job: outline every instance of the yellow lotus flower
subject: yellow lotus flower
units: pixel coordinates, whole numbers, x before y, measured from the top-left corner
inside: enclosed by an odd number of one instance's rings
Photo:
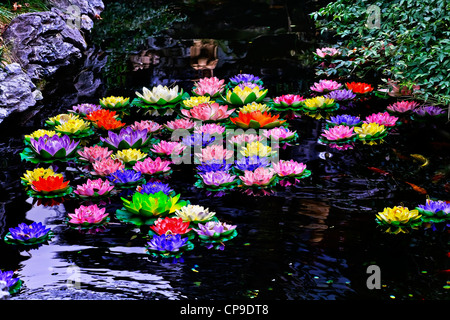
[[[65,114],[58,114],[57,116],[51,117],[46,121],[47,124],[52,125],[58,125],[73,119],[79,119],[79,115],[72,113],[69,113]]]
[[[193,221],[198,222],[207,221],[214,217],[216,213],[214,212],[210,212],[208,208],[204,208],[203,206],[195,205],[187,205],[175,211],[175,213],[177,217],[182,219],[183,222],[189,222]]]
[[[414,209],[415,210],[410,210],[406,207],[400,206],[395,206],[392,208],[384,208],[383,212],[379,212],[375,217],[381,222],[396,226],[408,224],[417,220],[421,217],[418,210]]]
[[[271,147],[267,146],[262,143],[258,141],[254,141],[241,148],[240,153],[246,157],[257,156],[262,157],[266,157],[271,156],[273,152]]]
[[[38,138],[43,136],[46,135],[49,137],[51,137],[56,134],[59,136],[60,134],[53,130],[52,130],[39,129],[35,131],[28,135],[25,135],[25,139],[29,140],[30,139],[38,139]]]
[[[116,159],[118,159],[125,163],[134,162],[138,161],[145,158],[148,154],[142,152],[138,149],[125,149],[119,151],[115,154],[111,156],[111,158]]]
[[[213,103],[216,101],[210,101],[210,97],[208,96],[200,96],[196,97],[190,97],[189,99],[183,100],[183,103],[185,107],[190,109],[200,104],[205,103]]]
[[[110,109],[121,108],[125,106],[129,103],[129,99],[131,98],[125,98],[122,96],[109,96],[111,97],[106,97],[100,100],[100,105],[104,108]]]
[[[255,111],[261,111],[261,113],[268,111],[270,111],[271,108],[268,105],[260,103],[254,102],[247,104],[240,108],[239,111],[240,112],[245,113],[249,113]]]
[[[259,86],[255,86],[252,88],[246,86],[242,88],[241,86],[236,86],[232,90],[228,90],[226,94],[226,99],[230,104],[244,105],[250,103],[254,101],[259,102],[264,98],[268,91],[268,89],[260,90]]]
[[[367,137],[373,137],[378,136],[382,134],[386,131],[386,126],[375,123],[364,123],[359,127],[355,127],[353,132],[357,133],[359,138],[363,139]]]
[[[323,97],[325,96],[320,96],[318,97],[310,98],[303,101],[305,108],[314,111],[314,110],[326,108],[331,106],[335,103],[334,99]]]
[[[61,177],[63,177],[63,175],[59,173],[58,174],[54,172],[52,168],[44,169],[46,168],[37,168],[31,171],[27,170],[23,177],[21,177],[21,180],[28,185],[31,185],[33,181],[36,181],[40,179],[38,178],[44,178],[44,179],[50,176]]]
[[[55,130],[61,133],[68,134],[77,134],[89,129],[90,125],[89,122],[87,122],[81,119],[72,119],[68,121],[56,126]]]

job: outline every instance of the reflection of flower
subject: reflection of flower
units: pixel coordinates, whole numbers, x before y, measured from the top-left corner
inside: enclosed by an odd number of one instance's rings
[[[195,127],[195,122],[190,119],[174,119],[176,120],[168,121],[165,125],[165,127],[170,130],[173,131],[179,129],[184,129],[189,130]]]
[[[127,164],[127,163],[134,164],[134,162],[144,159],[148,154],[144,153],[140,150],[138,149],[131,148],[129,149],[120,150],[118,151],[110,157],[113,159],[117,159]]]
[[[141,186],[137,187],[136,191],[141,193],[148,194],[153,194],[158,192],[161,191],[167,195],[171,195],[173,191],[170,187],[169,184],[161,182],[147,182],[146,184]]]
[[[134,130],[147,130],[148,133],[155,133],[159,131],[162,127],[163,126],[154,121],[150,120],[142,120],[140,121],[135,121],[134,124],[130,125],[130,127]]]
[[[417,107],[419,106],[419,103],[412,101],[398,101],[388,106],[387,109],[388,111],[396,113],[407,113],[412,111]]]
[[[187,222],[199,222],[211,220],[215,215],[216,213],[211,211],[210,212],[208,208],[204,208],[203,206],[195,205],[187,205],[175,211],[176,216]]]
[[[201,150],[201,153],[197,153],[195,154],[196,158],[200,160],[201,162],[205,162],[215,160],[221,160],[228,159],[232,157],[234,153],[233,150],[230,150],[226,149],[221,145],[209,145]]]
[[[40,178],[46,178],[50,176],[63,177],[63,175],[59,173],[55,173],[53,169],[51,167],[46,169],[44,168],[37,168],[31,171],[27,170],[23,177],[21,177],[21,180],[28,185],[31,185],[33,181],[37,181]]]
[[[351,127],[343,125],[337,125],[339,126],[334,126],[329,128],[328,130],[324,130],[324,132],[320,135],[322,136],[328,140],[331,141],[347,140],[347,139],[351,138],[355,135],[354,128],[355,127]]]
[[[266,167],[270,165],[270,160],[266,157],[261,157],[254,155],[255,156],[245,157],[235,161],[235,166],[238,170],[243,171],[253,171],[258,168],[261,167]]]
[[[198,81],[194,84],[193,93],[200,96],[214,97],[221,93],[224,89],[225,85],[224,84],[224,79],[219,80],[217,77],[212,77],[208,78],[203,78]]]
[[[120,169],[124,169],[125,168],[124,164],[121,160],[117,159],[108,158],[95,161],[92,165],[94,170],[91,174],[96,175],[102,176],[106,176]]]
[[[376,123],[380,125],[384,125],[386,127],[391,127],[396,125],[398,119],[399,118],[391,115],[386,111],[387,112],[380,112],[375,114],[375,113],[368,116],[366,118],[363,123]]]
[[[71,224],[82,225],[96,225],[104,223],[107,218],[108,218],[109,214],[105,212],[107,208],[100,208],[95,204],[87,206],[81,205],[79,208],[75,209],[75,213],[69,213],[68,216],[71,220],[67,221]]]
[[[244,176],[239,176],[245,186],[265,186],[269,185],[272,181],[274,177],[275,173],[274,169],[270,168],[259,167],[253,171],[246,171],[244,172]]]
[[[357,94],[365,94],[369,93],[373,91],[373,87],[369,84],[360,82],[347,82],[346,85],[347,89],[348,89]]]
[[[341,88],[342,86],[341,84],[333,80],[328,80],[324,79],[317,82],[315,83],[309,88],[313,91],[321,93],[327,93],[325,92],[336,90]]]
[[[181,250],[187,243],[188,239],[187,237],[181,237],[181,235],[164,234],[159,236],[153,236],[151,240],[147,244],[147,249],[155,251],[177,252]]]
[[[114,172],[107,176],[107,179],[111,182],[117,184],[123,184],[136,182],[141,180],[142,176],[141,172],[129,169],[122,169]]]
[[[130,126],[125,128],[121,129],[119,133],[111,132],[113,131],[108,131],[108,137],[106,138],[100,137],[100,140],[109,148],[114,150],[121,149],[140,148],[147,143],[149,138],[147,134],[147,129],[141,130],[133,130]]]
[[[208,172],[201,174],[199,174],[205,185],[215,187],[219,187],[225,185],[229,185],[229,184],[234,182],[236,176],[224,171],[210,171],[212,172]]]
[[[261,90],[257,85],[252,88],[246,86],[243,88],[239,86],[235,86],[232,90],[228,90],[226,94],[226,101],[231,104],[238,105],[244,105],[250,103],[254,101],[258,102],[262,101],[265,97],[268,91],[267,89]]]
[[[306,168],[306,164],[300,163],[291,159],[292,160],[279,160],[279,161],[272,164],[273,169],[274,169],[278,176],[283,177],[288,177],[299,176],[303,174]]]
[[[384,208],[383,212],[376,214],[377,223],[387,226],[397,228],[401,228],[396,231],[400,232],[402,227],[415,227],[422,223],[421,216],[417,210],[409,210],[408,208],[401,206],[395,206],[392,208]]]
[[[51,137],[44,135],[36,140],[34,139],[30,140],[33,151],[38,154],[41,158],[46,159],[58,159],[65,158],[71,156],[76,149],[80,141],[73,141],[66,135],[59,137],[58,135],[54,135]]]
[[[156,234],[160,235],[169,233],[172,234],[178,234],[183,235],[192,230],[189,226],[190,222],[185,222],[180,218],[173,218],[167,217],[163,219],[159,218],[155,221],[154,225],[149,228],[154,231]]]
[[[199,229],[194,229],[197,233],[202,239],[211,239],[218,238],[229,235],[235,230],[236,226],[237,225],[231,225],[223,222],[217,221],[210,221],[203,224],[198,224]]]
[[[133,169],[142,173],[142,174],[146,174],[150,175],[160,173],[164,173],[170,171],[170,167],[171,161],[167,160],[162,160],[159,156],[155,159],[147,158],[142,161],[136,162],[136,163],[133,167]]]
[[[15,271],[1,271],[0,269],[0,283],[3,282],[6,284],[4,285],[8,288],[8,292],[9,291],[13,290],[11,289],[17,286],[21,283],[21,280],[18,278],[13,278],[14,272]]]
[[[173,156],[180,155],[186,147],[179,142],[161,140],[158,144],[154,145],[150,150],[159,155]]]
[[[228,105],[220,105],[216,102],[212,103],[204,103],[197,105],[190,109],[182,109],[181,112],[184,116],[190,119],[205,121],[217,121],[222,120],[228,118],[232,114],[235,109],[228,109]]]
[[[248,157],[254,156],[265,157],[271,156],[274,152],[270,146],[266,146],[266,145],[258,141],[255,141],[248,144],[240,149],[240,152],[243,156]]]
[[[81,197],[96,197],[108,195],[110,192],[114,187],[108,181],[104,181],[100,178],[95,180],[88,179],[85,184],[78,185],[74,193],[80,196]]]
[[[98,161],[104,159],[109,158],[113,152],[107,148],[96,145],[90,147],[86,146],[85,145],[84,149],[78,151],[78,153],[80,157],[80,159],[85,161],[90,162]]]
[[[279,126],[287,120],[279,120],[279,115],[272,116],[271,113],[258,111],[253,111],[255,112],[245,113],[239,112],[238,117],[230,118],[231,122],[232,122],[237,126],[244,129],[252,128],[254,129],[263,128],[270,129]]]
[[[46,241],[52,229],[48,228],[40,222],[34,222],[29,225],[25,223],[21,223],[15,228],[9,228],[9,232],[6,237],[8,241],[15,242],[25,244],[29,244],[38,243],[45,239]]]
[[[148,104],[156,104],[160,105],[171,104],[178,102],[181,98],[184,90],[179,91],[178,85],[170,89],[166,86],[159,85],[154,87],[150,91],[147,87],[143,87],[143,93],[135,92],[136,95],[144,102]]]
[[[56,194],[61,193],[65,191],[69,188],[69,181],[64,182],[64,178],[60,176],[49,176],[45,178],[41,177],[37,180],[32,182],[31,188],[35,191],[42,194]]]

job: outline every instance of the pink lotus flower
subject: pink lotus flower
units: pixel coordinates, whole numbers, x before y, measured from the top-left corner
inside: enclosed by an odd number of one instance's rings
[[[149,120],[144,120],[140,121],[135,121],[134,124],[130,125],[130,126],[133,130],[140,131],[146,129],[148,133],[154,133],[159,131],[162,127],[162,125],[161,125],[156,122]]]
[[[179,142],[171,141],[166,141],[162,140],[157,144],[150,150],[159,155],[164,155],[169,156],[180,155],[186,147],[187,146],[183,145]]]
[[[106,195],[115,187],[108,182],[110,181],[104,181],[100,178],[95,180],[88,179],[86,183],[77,186],[77,189],[73,192],[75,193],[81,197],[94,197]]]
[[[294,106],[295,107],[300,105],[301,103],[301,101],[305,100],[305,98],[299,95],[291,94],[287,94],[285,95],[284,95],[274,98],[273,101],[276,105],[282,105],[286,107],[290,106]]]
[[[201,150],[201,153],[197,153],[195,154],[196,158],[200,160],[200,162],[205,162],[215,160],[223,160],[231,158],[234,154],[234,151],[225,149],[222,145],[209,145]]]
[[[238,177],[242,180],[242,181],[244,185],[249,186],[266,186],[271,183],[273,179],[275,174],[275,170],[271,168],[268,168],[260,167],[252,171],[245,171],[243,176]]]
[[[224,133],[226,129],[227,128],[219,124],[211,123],[209,124],[204,124],[194,129],[194,133],[209,134],[209,135],[220,134],[220,135]]]
[[[181,111],[184,116],[188,118],[193,119],[204,121],[215,121],[222,120],[228,118],[232,114],[235,109],[228,109],[228,105],[220,105],[214,102],[215,103],[202,103],[196,106],[191,109],[182,109]]]
[[[347,126],[343,125],[339,125],[329,128],[328,130],[324,130],[324,133],[321,134],[321,136],[325,137],[327,140],[334,141],[351,138],[355,135],[354,128],[352,127]]]
[[[310,87],[311,90],[317,92],[323,93],[339,89],[343,86],[337,82],[332,80],[321,80],[317,83],[314,83],[314,85]]]
[[[209,78],[204,78],[200,79],[197,83],[196,82],[192,91],[197,95],[202,96],[207,96],[214,97],[223,92],[223,91],[225,87],[224,83],[224,79],[220,80],[216,77],[213,77]]]
[[[177,120],[169,121],[165,124],[165,126],[166,128],[172,131],[179,129],[184,129],[189,130],[195,127],[195,122],[189,119],[175,119]]]
[[[92,165],[94,170],[91,174],[96,175],[102,176],[106,176],[117,171],[118,170],[125,169],[125,166],[122,161],[118,159],[107,158],[105,159],[95,161]]]
[[[69,213],[68,215],[70,219],[69,223],[78,225],[85,224],[99,224],[104,222],[109,215],[108,213],[105,213],[106,208],[101,209],[95,204],[93,205],[85,206],[81,205],[78,209],[75,209],[75,213]]]
[[[399,101],[388,106],[386,110],[391,111],[397,113],[403,113],[412,111],[417,107],[419,106],[419,103],[412,101]]]
[[[324,58],[328,56],[332,57],[340,54],[340,52],[338,49],[327,47],[323,47],[325,48],[317,49],[316,48],[316,53],[319,57]]]
[[[286,140],[290,139],[294,137],[296,132],[288,129],[284,127],[277,127],[263,132],[263,135],[268,139],[280,141]]]
[[[170,169],[170,165],[172,162],[167,160],[163,160],[159,157],[158,157],[154,160],[150,158],[146,158],[145,160],[138,162],[134,165],[133,169],[143,174],[147,174],[152,175],[152,174],[168,172]]]
[[[293,160],[280,160],[277,162],[272,164],[273,169],[274,169],[278,176],[283,177],[287,177],[298,176],[302,174],[306,168],[306,165]]]
[[[257,134],[239,134],[241,135],[236,135],[232,137],[231,137],[229,141],[234,144],[242,145],[248,143],[250,143],[256,141],[260,141],[264,139],[264,137],[256,135]]]
[[[376,123],[380,125],[384,125],[386,127],[390,127],[395,126],[398,119],[399,118],[391,115],[386,111],[387,112],[382,112],[374,114],[372,114],[366,117],[366,119],[362,122],[367,123]]]
[[[77,150],[81,160],[82,160],[90,162],[98,161],[104,159],[109,158],[113,152],[108,149],[109,148],[98,146],[99,145],[95,145],[90,147],[85,146],[83,150]]]

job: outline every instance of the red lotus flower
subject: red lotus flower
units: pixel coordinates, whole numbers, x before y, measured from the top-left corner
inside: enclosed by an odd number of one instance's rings
[[[119,129],[125,126],[126,124],[119,121],[114,118],[109,118],[105,119],[102,119],[95,122],[94,121],[94,126],[101,129],[110,130]]]
[[[58,176],[49,176],[46,178],[41,177],[37,180],[32,182],[32,186],[31,186],[34,191],[46,194],[49,193],[60,193],[67,189],[69,186],[69,181],[64,182],[63,179],[65,178]]]
[[[159,235],[162,235],[168,233],[168,232],[172,234],[178,234],[182,235],[192,230],[192,228],[188,228],[189,226],[189,221],[187,222],[183,222],[182,218],[171,218],[167,217],[163,219],[159,218],[157,219],[152,227],[150,227],[153,231]]]
[[[370,92],[373,91],[374,88],[369,84],[360,82],[350,82],[352,83],[347,82],[346,85],[347,89],[348,89],[355,93],[360,94],[365,94]]]
[[[256,129],[261,128],[270,129],[279,126],[287,120],[278,120],[279,115],[272,116],[270,113],[266,112],[262,113],[261,111],[255,111],[248,113],[244,113],[240,111],[238,117],[230,118],[233,123],[238,126],[245,129],[252,128]]]
[[[103,119],[110,119],[115,118],[117,117],[116,112],[117,111],[112,111],[105,109],[100,109],[89,113],[86,117],[87,119],[91,121],[96,122]]]

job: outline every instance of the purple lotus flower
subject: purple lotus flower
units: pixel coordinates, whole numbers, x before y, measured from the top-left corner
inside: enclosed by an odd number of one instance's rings
[[[422,117],[427,116],[437,116],[445,113],[445,110],[437,106],[423,106],[416,108],[413,112],[417,115]]]
[[[338,90],[332,91],[325,95],[326,98],[330,98],[335,100],[336,101],[341,101],[354,99],[356,96],[356,95],[352,90],[342,89],[343,90]]]
[[[202,179],[204,184],[210,186],[221,186],[225,184],[230,184],[234,181],[236,176],[224,171],[217,171],[213,172],[209,172],[199,175]]]
[[[245,171],[253,171],[258,168],[261,167],[266,167],[270,165],[270,160],[266,157],[253,156],[249,157],[244,157],[240,159],[235,161],[235,166],[238,170]]]
[[[51,229],[46,227],[40,222],[38,223],[34,222],[28,226],[25,222],[20,224],[15,228],[9,228],[10,238],[14,240],[24,241],[28,242],[34,239],[38,239],[44,237],[49,233]]]
[[[111,174],[107,176],[107,178],[110,182],[115,183],[120,183],[120,184],[137,182],[138,181],[142,179],[142,174],[141,172],[130,169],[121,169],[123,170],[118,170]]]
[[[164,194],[169,195],[173,193],[173,189],[170,188],[169,184],[168,184],[161,182],[149,182],[144,185],[138,187],[137,191],[143,194],[154,194],[160,191],[162,191]]]
[[[450,214],[450,204],[444,201],[440,200],[436,200],[436,201],[428,199],[427,199],[425,205],[418,205],[418,209],[419,208],[425,211],[429,211],[435,213],[442,211],[446,214]]]
[[[196,168],[199,173],[202,174],[209,172],[219,171],[223,171],[225,172],[230,170],[232,166],[232,164],[228,164],[227,165],[226,160],[210,160],[212,161],[207,161],[197,166]]]
[[[2,282],[6,283],[6,287],[9,288],[15,285],[19,280],[19,278],[13,278],[14,272],[15,271],[1,271],[0,269],[0,282]]]
[[[187,146],[200,146],[205,147],[215,141],[215,137],[212,137],[208,134],[195,133],[191,135],[182,139],[182,143]]]
[[[332,125],[345,125],[350,126],[359,124],[361,121],[360,117],[356,116],[348,115],[349,114],[346,114],[342,115],[331,116],[329,121],[328,119],[327,121],[328,123]]]
[[[261,83],[261,79],[257,76],[250,74],[239,74],[235,76],[230,78],[230,81],[236,83],[241,83],[245,82],[254,83]]]
[[[180,250],[188,241],[188,237],[183,237],[179,234],[163,234],[159,236],[154,235],[151,240],[147,243],[147,247],[149,250],[160,251],[176,252]]]
[[[196,231],[199,236],[203,236],[203,238],[207,237],[208,238],[219,238],[219,237],[227,235],[233,232],[236,227],[236,225],[231,225],[223,222],[215,221],[210,221],[204,224],[198,224],[199,229],[194,229],[192,230]]]
[[[86,103],[85,103],[83,104],[79,104],[75,106],[73,106],[71,111],[79,114],[83,114],[86,115],[94,111],[100,110],[102,106],[98,105]]]
[[[127,127],[120,130],[118,134],[112,131],[108,131],[108,137],[106,138],[100,137],[100,140],[108,147],[114,150],[121,149],[136,149],[141,147],[146,144],[149,138],[146,129],[139,130],[135,130],[131,127]]]
[[[69,136],[65,135],[62,136],[54,135],[50,137],[47,135],[45,135],[36,139],[30,139],[32,150],[36,153],[41,157],[45,159],[60,158],[64,158],[72,155],[76,149],[80,141],[74,142]]]

